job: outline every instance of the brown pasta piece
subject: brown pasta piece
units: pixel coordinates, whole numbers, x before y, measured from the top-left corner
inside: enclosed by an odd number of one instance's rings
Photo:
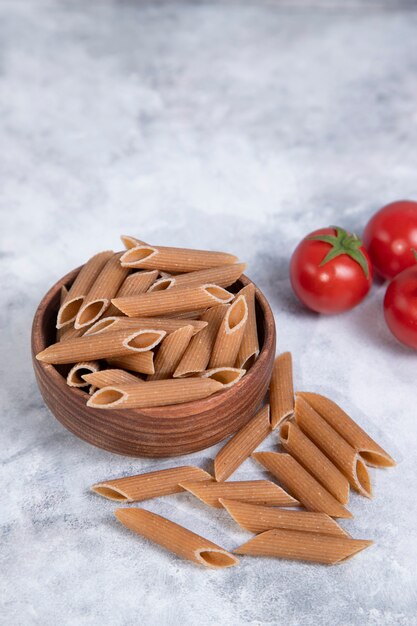
[[[209,378],[215,380],[222,383],[224,389],[230,388],[239,382],[246,372],[245,370],[237,368],[225,367],[221,367],[219,368],[215,368],[201,372],[197,375],[202,378]]]
[[[236,263],[237,257],[229,253],[159,246],[155,247],[147,245],[140,245],[129,249],[121,256],[121,264],[126,267],[134,267],[144,269],[156,269],[174,273],[180,273],[189,272],[206,269],[218,266],[232,264]]]
[[[89,373],[96,372],[100,369],[100,364],[96,361],[89,361],[87,362],[80,362],[74,365],[69,372],[67,376],[67,383],[70,387],[74,387],[79,388],[87,387],[89,384],[82,376]]]
[[[364,496],[368,497],[372,497],[372,492],[369,474],[366,465],[357,452],[301,397],[297,395],[295,406],[295,415],[297,424],[301,429],[322,451],[339,469],[346,477],[353,488]]]
[[[323,512],[332,517],[351,518],[352,514],[344,507],[293,458],[288,454],[281,454],[273,452],[256,452],[251,455],[256,460],[278,479],[281,484],[309,511]]]
[[[97,389],[109,386],[121,384],[144,383],[142,379],[122,369],[107,369],[99,371],[93,373],[85,374],[82,377],[87,383],[93,386]]]
[[[248,316],[246,325],[236,362],[236,367],[240,367],[246,369],[246,370],[250,368],[259,356],[259,344],[256,317],[255,304],[255,287],[252,282],[239,292],[240,295],[244,295],[246,299],[248,307]]]
[[[343,409],[330,399],[315,393],[301,392],[296,394],[301,397],[342,437],[358,452],[368,465],[379,467],[387,467],[396,465],[394,459],[367,434],[351,417],[347,415]]]
[[[226,367],[233,367],[236,361],[240,346],[243,338],[248,317],[248,308],[245,296],[241,295],[236,298],[227,311],[220,325],[210,358],[209,364],[209,368]]]
[[[163,340],[160,346],[154,362],[155,373],[149,376],[147,380],[161,380],[171,378],[185,351],[190,342],[193,332],[193,328],[191,325],[180,328],[169,335]]]
[[[275,361],[269,390],[271,410],[271,423],[273,430],[284,420],[292,415],[294,411],[294,395],[293,384],[292,361],[292,357],[290,352],[285,352],[277,357]]]
[[[120,238],[123,244],[127,250],[131,248],[134,248],[141,245],[145,245],[144,246],[148,245],[147,243],[139,239],[132,236],[122,235],[121,234]]]
[[[223,481],[230,477],[233,473],[251,454],[269,434],[271,431],[269,416],[269,405],[266,405],[226,443],[216,456],[214,462],[214,470],[216,481]]]
[[[280,441],[284,448],[288,452],[319,482],[342,504],[347,504],[349,500],[349,483],[347,479],[337,468],[321,451],[301,430],[296,424],[287,422],[282,425],[280,433]]]
[[[175,285],[176,281],[175,277],[171,276],[164,276],[155,281],[149,288],[147,291],[149,293],[156,291],[163,291],[167,290],[171,288]]]
[[[143,271],[135,272],[127,276],[117,292],[116,297],[121,297],[137,295],[147,292],[153,283],[154,284],[158,275],[158,270],[153,270],[151,271]],[[122,313],[111,303],[106,312],[106,316],[120,315]]]
[[[349,537],[335,536],[291,530],[272,529],[256,536],[235,550],[234,553],[255,556],[267,556],[285,559],[304,561],[330,565],[345,561],[364,549],[372,545],[373,541],[353,539]]]
[[[217,285],[221,287],[226,288],[234,284],[239,279],[246,267],[246,263],[235,263],[231,264],[177,275],[173,277],[162,279],[160,280],[170,280],[170,288],[173,287],[177,288],[192,287],[208,283]]]
[[[179,484],[182,480],[191,480],[195,481],[211,479],[210,474],[197,467],[189,466],[182,466],[171,468],[127,477],[119,478],[98,483],[92,486],[91,490],[100,495],[108,499],[121,502],[136,502],[184,491]]]
[[[238,525],[247,530],[254,533],[259,533],[276,528],[277,529],[293,530],[338,536],[349,536],[343,528],[333,519],[325,513],[291,510],[274,507],[270,507],[223,499],[219,499],[221,503]]]
[[[151,350],[146,352],[126,354],[118,357],[107,358],[107,363],[113,368],[117,368],[126,369],[137,373],[146,374],[154,374],[154,354]]]
[[[68,290],[64,284],[61,288],[60,293],[60,307],[58,308],[61,308],[68,294]],[[56,342],[60,341],[64,331],[65,327],[60,326],[62,327],[56,329]]]
[[[162,330],[169,334],[185,326],[192,326],[193,331],[193,335],[197,333],[207,326],[207,322],[199,320],[187,319],[181,319],[153,318],[155,317],[143,318],[116,316],[106,317],[100,319],[87,330],[84,334],[86,336],[103,332],[129,329],[136,330],[142,330],[150,328],[154,330]]]
[[[240,481],[220,482],[208,481],[188,482],[182,481],[180,485],[207,505],[218,508],[222,508],[219,498],[274,506],[298,506],[299,503],[280,487],[268,480],[254,480],[250,481]]]

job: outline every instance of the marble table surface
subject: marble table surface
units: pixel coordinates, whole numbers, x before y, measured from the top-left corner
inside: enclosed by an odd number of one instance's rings
[[[300,237],[316,227],[335,223],[360,232],[373,210],[392,199],[417,196],[417,4],[404,2],[185,2],[1,0],[0,5],[0,240],[1,426],[0,583],[1,623],[6,626],[53,625],[278,625],[417,625],[416,456],[417,450],[416,355],[395,342],[385,327],[381,309],[385,286],[376,283],[366,301],[350,314],[323,318],[304,311],[293,298],[288,281],[288,257]],[[334,568],[268,559],[241,559],[241,567],[211,572],[182,561],[126,531],[113,517],[114,504],[90,493],[89,486],[98,480],[187,463],[208,467],[219,446],[175,460],[123,458],[87,445],[65,430],[44,406],[33,377],[29,345],[31,319],[42,295],[54,281],[99,249],[118,248],[120,233],[130,233],[150,242],[228,250],[249,261],[248,273],[268,296],[276,317],[279,349],[294,352],[296,388],[328,393],[343,404],[400,462],[392,471],[371,471],[376,496],[370,501],[353,494],[350,506],[356,518],[343,524],[355,537],[374,539],[375,545],[350,561]],[[150,510],[162,513],[232,550],[249,537],[220,510],[209,510],[188,495],[181,494],[145,504]],[[253,461],[245,462],[236,478],[262,477]],[[274,437],[262,447],[274,449]]]

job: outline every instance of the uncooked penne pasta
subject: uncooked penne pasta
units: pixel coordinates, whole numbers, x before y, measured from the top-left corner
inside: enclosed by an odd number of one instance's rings
[[[167,290],[171,288],[175,285],[175,277],[169,276],[165,277],[162,277],[157,280],[151,285],[147,291],[149,293],[153,292],[154,291],[163,291]]]
[[[97,372],[84,374],[82,378],[89,384],[96,387],[96,390],[108,386],[121,384],[144,383],[144,381],[138,377],[122,369],[105,369]]]
[[[295,416],[297,424],[301,429],[322,451],[339,469],[345,476],[353,488],[366,497],[371,497],[372,492],[369,474],[365,463],[355,449],[351,446],[300,396],[297,396],[295,406]]]
[[[60,293],[60,303],[59,310],[63,304],[68,293],[68,290],[64,284],[61,288]],[[56,342],[60,341],[63,334],[65,327],[60,326],[62,327],[58,328],[57,327],[56,336]]]
[[[181,466],[173,468],[161,470],[152,472],[100,482],[91,487],[92,491],[110,500],[126,502],[136,502],[184,491],[179,483],[184,480],[190,480],[195,481],[211,479],[210,474],[199,468],[192,466]]]
[[[272,529],[282,529],[316,533],[327,535],[342,536],[349,536],[343,528],[333,519],[325,513],[291,510],[264,506],[224,499],[220,499],[221,504],[228,512],[238,525],[247,530],[254,533],[260,533]]]
[[[269,405],[266,405],[226,443],[216,456],[214,462],[214,467],[215,477],[217,481],[223,481],[230,477],[237,468],[241,465],[269,434],[271,430],[269,415]]]
[[[69,372],[67,376],[67,384],[71,387],[81,388],[86,387],[90,384],[83,377],[83,375],[99,371],[100,366],[97,361],[88,361],[86,362],[80,362],[74,365]]]
[[[239,350],[235,366],[240,368],[249,369],[256,360],[259,354],[259,344],[256,317],[255,304],[255,287],[253,283],[250,283],[238,293],[245,296],[248,308],[248,316],[246,325],[241,344]]]
[[[128,249],[136,247],[140,245],[147,245],[147,243],[143,241],[132,236],[122,235],[120,238],[126,249]]]
[[[133,352],[143,352],[148,351],[155,347],[164,337],[166,333],[160,330],[141,330],[132,332],[131,329],[76,338],[59,342],[48,347],[44,350],[36,355],[36,359],[48,363],[61,364],[78,362],[87,360],[104,359],[119,356]]]
[[[210,358],[209,364],[209,368],[226,367],[233,367],[236,361],[239,350],[243,337],[248,317],[248,309],[245,296],[241,295],[236,298],[227,311],[220,325]]]
[[[156,269],[174,273],[180,273],[189,272],[206,269],[218,266],[232,264],[236,263],[237,259],[234,255],[228,253],[160,246],[156,247],[144,244],[129,249],[121,256],[121,265],[127,267],[134,267],[144,269]]]
[[[351,518],[352,514],[344,507],[293,458],[289,454],[270,452],[256,452],[251,455],[257,461],[279,480],[279,481],[307,510],[325,513],[332,517]]]
[[[253,480],[249,481],[218,482],[210,481],[181,481],[180,486],[191,493],[207,505],[218,508],[222,508],[220,498],[266,505],[273,506],[297,506],[300,504],[280,487],[268,480]]]
[[[292,358],[290,352],[285,352],[277,357],[275,361],[269,389],[271,409],[271,423],[273,430],[285,419],[292,415],[294,411],[294,394],[293,387]]]
[[[205,371],[209,362],[211,353],[215,342],[220,325],[229,307],[227,304],[221,304],[210,308],[201,315],[201,321],[207,322],[207,326],[192,339],[183,356],[174,374],[175,378],[197,373]]]
[[[147,292],[150,286],[156,281],[158,274],[158,270],[154,270],[150,271],[145,271],[135,272],[132,274],[127,276],[117,292],[116,297],[121,297],[137,295]],[[106,316],[120,315],[120,311],[113,305],[111,303],[106,312]]]
[[[206,567],[217,568],[231,567],[239,563],[237,558],[214,543],[165,518],[141,508],[120,508],[115,510],[115,515],[121,523],[129,529],[185,559]]]
[[[213,306],[216,304],[224,304],[229,302],[235,297],[231,293],[220,287],[210,284],[197,287],[162,291],[143,294],[135,296],[116,298],[111,301],[117,308],[130,317],[148,317],[161,315],[168,313],[192,311],[201,308]]]
[[[110,258],[114,255],[114,251],[105,251],[95,255],[86,262],[82,267],[75,280],[68,291],[67,295],[60,307],[57,318],[57,328],[60,328],[74,321],[76,316],[93,284],[96,280],[103,268]]]
[[[154,354],[151,350],[146,352],[134,353],[127,354],[117,357],[107,358],[107,363],[113,368],[117,368],[126,369],[137,373],[146,374],[154,374]]]
[[[161,280],[170,281],[169,287],[164,288],[179,288],[196,286],[209,283],[217,285],[221,287],[226,288],[233,284],[239,279],[246,267],[246,263],[232,263],[234,264],[220,266],[172,276]],[[161,282],[160,285],[165,284]]]
[[[227,367],[220,367],[204,371],[198,374],[199,377],[204,378],[210,378],[218,381],[222,383],[224,389],[230,388],[239,382],[246,372],[246,370],[237,368]]]
[[[62,331],[60,333],[60,337],[59,341],[63,342],[68,340],[83,336],[85,333],[85,328],[80,329],[76,329],[72,326],[67,325],[58,330]]]
[[[397,465],[393,458],[381,447],[350,417],[345,412],[342,408],[330,399],[316,393],[302,392],[297,394],[309,403],[310,406],[319,413],[324,420],[358,452],[368,465],[379,467],[387,467]]]
[[[201,320],[156,318],[152,317],[146,318],[142,318],[118,316],[106,317],[100,319],[87,330],[84,334],[86,336],[103,332],[129,329],[136,330],[147,329],[151,328],[154,330],[162,330],[169,334],[185,326],[192,326],[194,335],[207,326],[207,322]]]
[[[223,389],[221,383],[210,379],[190,378],[178,380],[171,379],[146,382],[145,384],[135,384],[111,386],[105,387],[97,391],[89,400],[87,404],[91,407],[104,409],[123,408],[145,408],[183,403],[201,399]]]
[[[287,422],[282,425],[280,432],[280,441],[285,450],[289,453],[319,482],[342,504],[347,504],[349,500],[349,483],[347,479],[339,470],[321,451],[300,429],[296,424]]]
[[[193,332],[193,326],[184,326],[165,337],[160,346],[154,361],[155,374],[148,376],[148,381],[155,380],[161,380],[171,378],[185,351],[190,342]]]
[[[124,267],[120,264],[120,254],[114,254],[107,262],[103,268],[84,299],[83,303],[78,312],[74,324],[74,328],[82,328],[87,326],[98,320],[110,305],[110,301],[117,293],[128,273],[128,269]]]
[[[267,556],[285,559],[304,561],[332,565],[348,559],[364,549],[372,545],[373,541],[353,539],[349,537],[335,536],[291,530],[272,529],[256,536],[238,548],[234,552],[238,554],[257,556]]]

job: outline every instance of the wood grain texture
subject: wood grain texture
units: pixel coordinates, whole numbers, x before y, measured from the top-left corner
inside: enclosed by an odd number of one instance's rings
[[[43,298],[35,314],[32,330],[32,349],[33,365],[38,385],[45,402],[53,414],[66,428],[85,441],[112,452],[132,456],[163,457],[185,454],[203,449],[215,444],[235,432],[251,418],[263,400],[270,380],[275,353],[276,334],[273,314],[266,299],[260,291],[256,288],[256,303],[261,352],[255,364],[237,384],[223,392],[203,400],[173,406],[139,410],[112,410],[104,411],[87,407],[88,394],[78,389],[69,389],[59,367],[37,361],[33,356],[54,342],[54,330],[56,313],[58,309],[61,287],[71,285],[80,270],[77,268],[58,281]],[[231,289],[234,293],[250,282],[247,277],[243,276]]]

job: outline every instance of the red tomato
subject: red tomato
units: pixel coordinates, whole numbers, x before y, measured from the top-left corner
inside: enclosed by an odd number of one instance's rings
[[[412,248],[417,248],[417,202],[404,200],[391,203],[382,208],[371,218],[366,227],[363,236],[364,244],[370,256],[376,272],[386,279],[392,278],[400,272],[415,263],[412,252]]]
[[[303,239],[294,251],[290,263],[290,278],[293,290],[302,303],[316,312],[329,314],[341,312],[352,308],[359,304],[367,294],[371,286],[373,274],[369,257],[360,240],[342,229],[336,228],[325,228],[315,231]]]
[[[387,289],[384,300],[384,313],[386,322],[393,335],[402,343],[417,350],[417,263],[415,265],[404,270],[392,280]]]

